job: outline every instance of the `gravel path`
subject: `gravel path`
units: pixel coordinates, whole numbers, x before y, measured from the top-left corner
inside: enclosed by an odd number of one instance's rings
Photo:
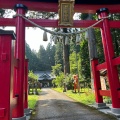
[[[98,111],[97,110],[83,105],[71,99],[62,93],[59,93],[51,89],[47,88],[43,88],[41,93],[40,94],[39,100],[36,109],[36,116],[33,118],[31,119],[36,120],[115,120],[117,119],[113,117],[102,113]]]

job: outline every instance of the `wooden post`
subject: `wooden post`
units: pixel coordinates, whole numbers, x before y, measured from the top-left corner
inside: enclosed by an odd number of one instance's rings
[[[94,28],[90,28],[87,32],[88,32],[88,46],[89,52],[90,64],[90,68],[91,72],[90,70],[91,74],[91,86],[93,91],[94,89],[94,83],[92,70],[91,66],[92,68],[91,64],[91,60],[94,59],[98,58],[96,44],[96,38],[94,30]],[[88,14],[87,20],[92,20],[92,14]]]
[[[17,120],[21,119],[24,120],[27,118],[24,115],[24,98],[23,100],[24,96],[24,79],[25,71],[24,73],[25,69],[25,20],[19,16],[17,16],[16,19],[16,36],[17,36],[16,40],[15,51],[15,55],[16,59],[20,60],[19,61],[18,66],[19,67],[15,68],[15,80],[14,85],[16,86],[15,89],[15,96],[19,97],[18,98],[18,103],[16,107],[13,111],[13,119],[19,119]],[[16,4],[14,8],[14,9],[17,13],[18,14],[25,15],[27,8],[27,7],[22,4]]]
[[[68,74],[70,73],[70,69],[69,56],[69,45],[65,45],[65,36],[63,39],[63,55],[64,69],[64,74],[65,74],[69,73]],[[67,32],[67,28],[63,28],[63,32],[67,33],[65,32]]]

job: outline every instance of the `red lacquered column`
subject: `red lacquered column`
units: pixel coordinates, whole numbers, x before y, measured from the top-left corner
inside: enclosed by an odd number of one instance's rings
[[[18,97],[17,105],[15,109],[13,111],[13,118],[17,119],[22,118],[22,120],[24,119],[24,81],[25,65],[25,20],[22,18],[18,16],[16,16],[16,38],[15,53],[15,58],[18,59],[18,66],[19,67],[15,68],[15,74],[14,87],[15,85],[14,89],[14,93],[15,97]],[[27,7],[21,4],[17,4],[16,6],[15,4],[14,10],[15,10],[17,14],[25,15],[27,8]]]
[[[120,89],[120,85],[119,81],[118,74],[117,66],[114,66],[112,62],[112,60],[113,60],[115,56],[114,51],[112,39],[111,35],[109,22],[108,18],[107,18],[103,20],[103,27],[101,28],[102,40],[104,52],[105,58],[106,63],[107,67],[108,78],[109,82],[111,95],[112,103],[112,112],[119,114],[120,114],[120,99],[118,97],[118,92]],[[99,18],[102,18],[108,16],[108,10],[107,8],[103,8],[97,11],[97,12],[99,16]]]

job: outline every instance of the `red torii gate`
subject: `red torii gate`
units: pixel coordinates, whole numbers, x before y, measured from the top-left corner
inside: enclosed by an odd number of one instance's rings
[[[112,106],[111,111],[116,114],[120,114],[120,94],[119,89],[120,91],[120,85],[118,75],[117,67],[120,63],[120,57],[115,58],[111,35],[110,30],[110,28],[120,28],[120,21],[109,21],[107,17],[104,21],[95,26],[96,27],[101,29],[102,40],[105,58],[105,62],[101,64],[98,63],[98,59],[94,57],[91,61],[94,80],[96,102],[96,107],[103,107],[107,106],[103,103],[103,99],[102,96],[107,96],[111,97],[112,101]],[[33,25],[32,25],[19,16],[15,16],[17,17],[12,19],[8,18],[0,18],[0,26],[15,26],[16,28],[16,38],[15,53],[15,57],[18,61],[18,68],[15,68],[15,70],[14,97],[18,97],[17,102],[17,106],[14,108],[13,113],[13,117],[15,120],[20,119],[24,120],[25,119],[24,114],[24,102],[23,98],[24,92],[23,86],[24,84],[24,80],[25,74],[24,76],[25,66],[25,27],[30,26],[28,27],[33,27]],[[24,16],[28,6],[29,10],[47,11],[50,12],[56,12],[58,9],[58,5],[57,3],[37,2],[31,2],[28,0],[0,0],[0,8],[6,8],[13,9],[13,6],[17,14],[21,14]],[[99,17],[100,18],[102,18],[108,16],[108,12],[113,13],[120,13],[120,4],[112,5],[99,5],[79,4],[75,4],[75,11],[78,12],[78,11],[82,13],[96,13],[96,9]],[[98,72],[102,69],[107,69],[109,82],[110,86],[110,90],[109,91],[105,91],[101,90],[100,77],[100,73]],[[46,27],[64,27],[62,26],[58,26],[58,20],[46,20],[40,19],[36,20],[34,19],[30,19],[41,26]],[[74,25],[71,27],[87,27],[91,25],[97,21],[93,20],[83,20],[79,21],[78,20],[74,21]],[[6,110],[6,108],[1,107],[1,102],[0,105],[0,120],[9,120],[5,118],[6,113],[11,112]],[[15,7],[14,6],[15,4],[18,4]]]

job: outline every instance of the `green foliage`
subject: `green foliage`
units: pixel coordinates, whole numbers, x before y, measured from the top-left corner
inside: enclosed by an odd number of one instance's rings
[[[55,58],[54,60],[55,52],[55,46],[53,46],[49,43],[45,51],[45,48],[42,46],[40,46],[40,48],[38,52],[38,53],[35,51],[30,49],[29,45],[26,43],[26,56],[28,60],[29,58],[29,70],[36,71],[42,71],[49,70],[53,69],[50,67],[55,65]]]
[[[60,74],[62,71],[62,65],[61,64],[57,64],[54,66],[52,66],[52,74],[56,76],[60,75]]]
[[[88,91],[82,90],[86,92],[74,93],[70,90],[68,90],[65,94],[75,100],[79,102],[83,103],[87,105],[93,104],[95,102],[95,98],[94,93],[90,90]],[[53,89],[59,92],[63,92],[63,89],[59,88],[55,88]]]
[[[78,62],[76,58],[77,57],[76,52],[72,52],[70,55],[70,70],[71,74],[76,74],[78,71],[77,62]]]
[[[87,19],[87,18],[89,14],[87,13],[83,13],[85,14],[81,14],[80,18],[83,20]]]
[[[93,104],[95,102],[95,98],[93,93],[91,92],[80,93],[79,95],[79,93],[75,94],[74,94],[70,91],[68,91],[67,95],[75,100],[88,105]]]
[[[90,62],[89,57],[88,46],[88,42],[84,40],[84,41],[81,42],[80,47],[79,59],[80,65],[79,66],[79,70],[80,74],[79,75],[81,79],[86,81],[87,80],[90,84]]]
[[[111,31],[113,43],[115,54],[116,57],[120,56],[120,43],[119,40],[120,36],[119,32],[120,34],[120,29],[111,29]],[[120,16],[119,15],[119,17],[120,17]]]
[[[29,70],[36,71],[40,69],[41,63],[40,64],[38,57],[37,59],[36,52],[35,51],[30,49],[30,47],[26,42],[26,56],[28,60],[29,58]]]
[[[47,56],[46,60],[46,64],[47,70],[51,70],[52,68],[53,67],[50,67],[55,65],[55,56],[54,58],[55,54],[55,46],[52,46],[49,42],[46,48],[46,56]]]
[[[46,62],[47,64],[47,56],[46,51],[43,45],[40,45],[40,48],[37,55],[41,64],[41,66],[39,66],[43,69],[41,70],[46,70],[47,66]]]
[[[95,29],[96,41],[97,51],[99,63],[103,63],[105,61],[104,57],[104,53],[102,43],[102,41],[100,29]]]
[[[52,69],[53,74],[57,76],[59,80],[59,78],[61,71],[63,72],[64,65],[63,61],[67,59],[63,58],[63,49],[64,47],[62,43],[64,43],[59,41],[56,45],[53,46],[49,43],[46,49],[42,46],[41,45],[38,53],[30,49],[29,45],[27,45],[26,50],[26,55],[29,60],[29,70],[34,70],[32,71],[41,70],[50,70]],[[84,35],[85,37],[84,33],[80,36],[82,36],[82,40],[79,46],[76,46],[75,44],[75,40],[76,36],[74,35],[73,34],[72,39],[70,42],[70,51],[69,55],[70,63],[70,74],[74,74],[78,73],[80,81],[87,81],[87,83],[89,86],[91,82],[90,79],[90,64],[88,48],[88,42],[85,40]],[[105,61],[104,59],[104,55],[102,41],[100,29],[95,29],[96,41],[97,50],[99,63],[103,63]],[[113,46],[114,44],[115,57],[119,56],[120,54],[120,44],[119,40],[120,36],[120,29],[111,29]],[[120,20],[120,14],[112,14],[111,18],[109,19],[114,20]],[[89,17],[91,15],[89,14],[81,14],[80,19],[85,19]],[[69,29],[70,32],[76,31],[79,29]],[[97,19],[97,16],[95,15],[90,19]],[[42,13],[41,14],[42,16]],[[67,49],[68,51],[68,48]]]
[[[68,90],[69,89],[73,89],[73,77],[72,76],[74,75],[68,74],[64,75],[64,74],[62,71],[57,77],[56,75],[56,80],[55,78],[52,82],[54,85],[54,87],[62,87],[62,89],[64,84],[65,84]]]
[[[73,75],[71,74],[66,74],[65,78],[64,79],[64,83],[65,83],[68,90],[73,89]]]
[[[104,103],[109,104],[113,103],[112,102],[110,97],[104,96],[103,99]]]
[[[58,74],[60,75],[55,77],[57,78],[52,81],[52,82],[55,86],[60,87],[62,87],[64,82],[64,72],[63,74],[62,72]]]
[[[29,108],[34,109],[39,96],[37,95],[29,95],[28,98],[28,104]]]
[[[38,80],[38,76],[36,75],[31,71],[29,71],[28,75],[29,81],[32,81],[33,82]]]
[[[4,9],[0,9],[0,17],[3,17],[4,13],[5,15],[5,10]]]
[[[60,64],[62,65],[62,71],[63,69],[63,46],[59,41],[55,46],[55,65]]]

